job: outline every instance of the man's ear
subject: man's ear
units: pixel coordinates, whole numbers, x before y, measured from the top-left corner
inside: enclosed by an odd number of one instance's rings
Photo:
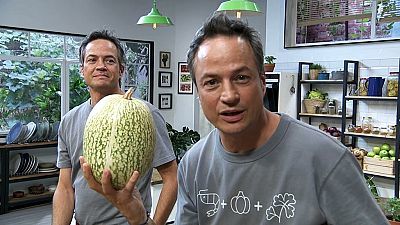
[[[120,66],[120,77],[121,79],[125,70],[125,66],[121,65]]]
[[[83,70],[83,64],[80,64],[80,68],[79,69],[81,77],[84,77]]]

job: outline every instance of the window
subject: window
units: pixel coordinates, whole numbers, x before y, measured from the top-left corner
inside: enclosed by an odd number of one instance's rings
[[[357,42],[361,40],[374,40],[393,39],[400,38],[400,0],[286,0],[285,47],[291,47],[317,43],[328,43],[352,41]]]
[[[83,35],[71,35],[13,29],[2,27],[0,31],[0,130],[7,130],[19,121],[24,123],[39,122],[45,119],[51,122],[60,121],[61,116],[69,110],[85,101],[89,98],[89,93],[79,70],[79,45],[83,38]],[[136,88],[135,97],[152,102],[152,90],[153,46],[153,42],[122,40],[127,56],[127,66],[122,83],[122,88],[126,90],[130,87]],[[61,87],[69,87],[68,90]],[[68,83],[68,85],[63,84],[62,82]]]

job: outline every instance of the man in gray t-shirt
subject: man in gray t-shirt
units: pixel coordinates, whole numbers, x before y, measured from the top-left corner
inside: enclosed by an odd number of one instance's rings
[[[103,189],[101,185],[110,181],[110,171],[106,170],[103,175],[102,184],[95,182],[91,183],[86,180],[83,172],[88,166],[81,168],[83,138],[85,124],[92,109],[103,97],[112,94],[122,94],[119,83],[125,68],[125,53],[119,40],[106,30],[92,32],[84,39],[80,48],[80,54],[81,72],[88,87],[90,95],[90,99],[68,112],[62,119],[59,130],[57,165],[60,169],[59,182],[53,198],[53,224],[70,224],[74,212],[76,221],[81,225],[102,224],[135,224],[150,220],[147,212],[151,212],[151,195],[150,191],[152,168],[143,174],[137,184],[115,192],[116,200],[122,205],[115,205],[113,201],[108,198],[107,189]],[[167,131],[165,122],[157,108],[146,102],[154,119],[156,134],[156,143],[152,166],[158,170],[163,180],[163,186],[153,220],[159,224],[165,224],[176,200],[177,186],[176,172],[177,168],[175,157]],[[136,206],[124,202],[137,198],[142,199],[143,203],[138,211]],[[126,210],[133,210],[141,212],[140,216],[127,217],[123,215]]]
[[[244,225],[279,224],[314,225],[329,224],[352,225],[373,225],[388,224],[387,220],[373,198],[367,186],[361,170],[352,154],[339,142],[305,123],[295,120],[284,114],[274,114],[263,107],[263,97],[266,91],[263,67],[263,55],[262,46],[258,33],[240,20],[232,19],[223,14],[216,14],[208,20],[196,34],[188,52],[188,66],[196,85],[202,110],[207,118],[216,128],[206,137],[194,145],[185,155],[179,165],[178,172],[178,198],[176,224],[183,225]]]

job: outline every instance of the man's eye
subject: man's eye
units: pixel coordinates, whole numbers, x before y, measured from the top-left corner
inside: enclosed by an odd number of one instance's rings
[[[116,63],[117,62],[113,59],[107,59],[106,62],[107,64],[112,65]]]
[[[217,84],[217,80],[211,79],[213,80],[209,80],[204,82],[204,86],[210,88],[215,87]]]
[[[248,76],[244,75],[240,75],[236,76],[235,80],[238,82],[243,83],[245,83],[249,81],[250,79]]]
[[[92,63],[96,61],[94,58],[89,58],[86,60],[88,63]]]

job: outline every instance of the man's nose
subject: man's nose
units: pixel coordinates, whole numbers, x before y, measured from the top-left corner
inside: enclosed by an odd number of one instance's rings
[[[237,89],[234,85],[229,82],[228,82],[224,84],[223,83],[220,99],[223,102],[227,104],[231,104],[236,103],[239,99],[239,93]]]

